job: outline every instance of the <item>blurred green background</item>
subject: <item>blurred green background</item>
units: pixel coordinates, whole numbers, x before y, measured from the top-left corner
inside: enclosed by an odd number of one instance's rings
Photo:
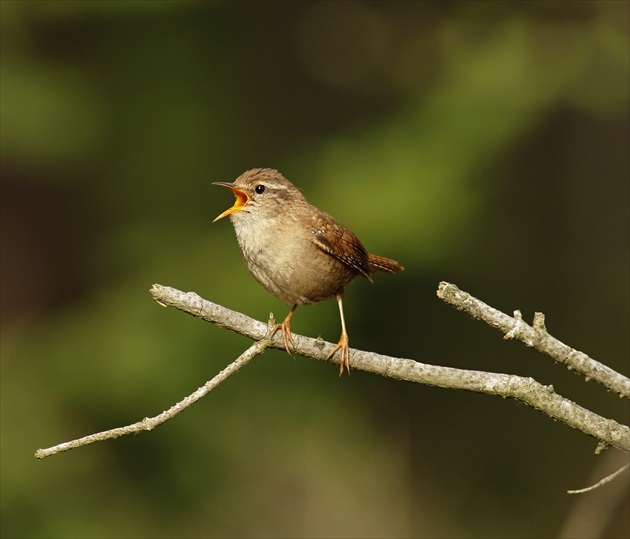
[[[396,259],[407,268],[403,274],[358,281],[347,289],[345,305],[352,346],[440,365],[532,376],[593,411],[627,423],[628,403],[444,304],[434,296],[439,280],[448,280],[506,313],[544,311],[551,334],[627,375],[629,371],[629,3],[620,1],[452,2],[1,1],[2,320],[2,538],[167,537],[628,537],[628,478],[577,499],[564,490],[586,486],[619,466],[619,451],[594,456],[595,441],[514,401],[405,383],[358,372],[338,380],[337,367],[270,350],[193,407],[156,430],[35,461],[34,450],[157,414],[211,378],[250,344],[244,338],[155,303],[147,292],[154,282],[187,290],[265,321],[270,310],[281,319],[289,309],[261,288],[245,270],[230,222],[210,222],[234,200],[210,181],[230,181],[250,167],[276,167],[303,190],[308,199],[354,230],[370,251]],[[294,331],[337,341],[340,323],[334,301],[297,310]]]

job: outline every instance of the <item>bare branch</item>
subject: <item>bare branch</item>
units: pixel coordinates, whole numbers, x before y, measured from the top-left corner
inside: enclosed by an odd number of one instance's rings
[[[626,464],[620,468],[616,471],[610,474],[599,481],[595,484],[588,487],[576,490],[568,490],[567,493],[572,494],[580,494],[588,492],[594,490],[611,481],[626,470],[630,465],[630,464]]]
[[[563,522],[555,534],[556,539],[598,538],[611,537],[610,533],[606,533],[615,514],[624,503],[627,498],[630,485],[626,469],[626,480],[621,479],[621,475],[615,475],[616,480],[608,481],[605,488],[599,488],[595,495],[584,495],[573,497],[574,502],[566,515]],[[591,484],[598,483],[598,479],[603,476],[608,477],[611,470],[618,470],[628,463],[630,455],[620,452],[609,452],[601,458],[594,461],[594,465],[589,475]]]
[[[105,440],[117,438],[124,435],[151,430],[170,419],[196,402],[207,394],[230,376],[235,373],[257,355],[262,354],[270,341],[263,339],[255,343],[217,375],[194,392],[167,410],[156,416],[144,419],[133,424],[97,433],[74,440],[56,445],[45,449],[38,449],[35,454],[36,458],[41,459],[76,448]]]
[[[573,370],[584,375],[587,381],[591,379],[601,384],[625,398],[630,398],[630,379],[556,339],[546,331],[544,313],[535,313],[532,327],[523,321],[520,311],[514,311],[514,318],[498,310],[491,307],[452,284],[445,282],[440,282],[437,295],[442,299],[459,310],[463,311],[497,329],[505,334],[504,339],[518,339],[528,346],[552,357],[556,362],[566,365],[569,370]]]
[[[390,357],[370,352],[351,349],[351,367],[397,379],[446,388],[461,389],[516,399],[535,408],[560,421],[611,446],[630,452],[630,428],[598,415],[555,393],[552,386],[545,386],[530,378],[504,374],[451,368],[420,363],[413,360]],[[203,299],[193,292],[187,293],[157,284],[150,289],[154,299],[164,306],[170,306],[254,339],[262,338],[266,333],[266,327],[263,323]],[[339,363],[336,356],[327,361],[327,356],[334,347],[333,343],[294,334],[295,352],[314,359]],[[281,335],[277,335],[268,346],[283,349],[284,345]]]
[[[451,368],[420,363],[410,359],[396,358],[353,349],[351,353],[351,363],[353,368],[397,379],[446,388],[459,389],[513,398],[531,406],[559,421],[599,440],[601,446],[613,446],[628,452],[630,448],[630,428],[598,415],[555,393],[552,386],[544,386],[531,378],[503,374]],[[187,293],[157,284],[151,288],[151,293],[156,301],[163,306],[171,306],[200,318],[244,335],[257,341],[233,362],[216,376],[190,395],[161,414],[130,425],[101,432],[45,449],[39,449],[34,455],[40,459],[82,446],[132,433],[150,430],[170,419],[197,401],[259,354],[269,347],[284,349],[284,343],[281,335],[270,338],[270,329],[273,325],[273,316],[267,325],[249,317],[203,299],[195,293]],[[296,353],[322,361],[328,361],[327,357],[335,344],[294,334],[293,338]],[[441,289],[451,286],[460,294],[465,294],[452,285],[441,283]],[[466,294],[467,302],[474,301],[484,305]],[[512,322],[508,332],[514,328],[514,320],[508,317]],[[502,317],[507,317],[498,311],[490,310]],[[330,362],[339,364],[335,356]],[[523,321],[515,321],[529,328]],[[515,335],[527,330],[520,329]]]

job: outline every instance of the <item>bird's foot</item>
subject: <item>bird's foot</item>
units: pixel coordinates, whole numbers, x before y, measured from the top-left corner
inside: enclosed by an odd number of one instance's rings
[[[347,369],[348,374],[350,374],[349,359],[349,341],[347,333],[343,332],[338,343],[327,357],[327,359],[331,359],[338,350],[340,350],[340,367],[339,376],[343,375],[344,369]]]
[[[290,356],[292,354],[291,349],[295,349],[295,345],[292,337],[292,333],[290,328],[290,324],[288,320],[286,320],[281,324],[276,324],[273,329],[271,335],[272,339],[277,331],[281,330],[286,351],[287,351]]]

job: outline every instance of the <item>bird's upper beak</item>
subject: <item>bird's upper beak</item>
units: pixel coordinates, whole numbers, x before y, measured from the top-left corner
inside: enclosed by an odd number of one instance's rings
[[[250,199],[246,192],[236,187],[233,183],[221,182],[214,182],[213,185],[223,186],[229,189],[235,194],[236,200],[233,206],[226,210],[213,220],[213,223],[221,219],[226,216],[240,211],[244,209],[247,204],[249,203]]]

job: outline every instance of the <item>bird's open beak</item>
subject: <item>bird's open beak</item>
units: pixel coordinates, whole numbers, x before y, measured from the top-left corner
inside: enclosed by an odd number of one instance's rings
[[[226,216],[243,210],[250,200],[250,198],[247,193],[240,189],[235,187],[233,183],[221,182],[214,182],[213,185],[223,186],[231,190],[234,194],[236,198],[234,205],[222,213],[212,221],[215,222],[221,219]]]

